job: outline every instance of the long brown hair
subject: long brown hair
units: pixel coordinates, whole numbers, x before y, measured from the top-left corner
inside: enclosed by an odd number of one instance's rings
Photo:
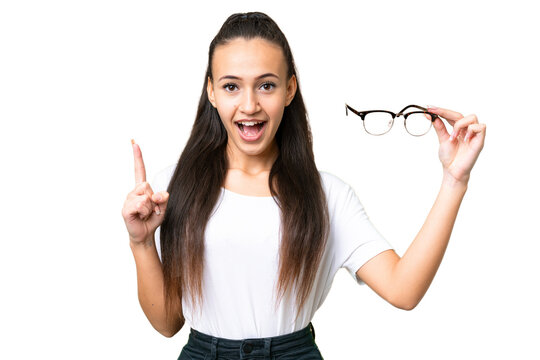
[[[326,244],[329,228],[328,210],[320,176],[314,160],[311,132],[291,50],[285,36],[275,22],[265,14],[258,12],[232,14],[225,22],[210,44],[207,70],[195,120],[190,136],[177,164],[167,190],[170,195],[167,210],[160,231],[161,251],[164,276],[166,306],[168,317],[181,300],[183,292],[191,294],[191,304],[203,301],[202,288],[205,227],[218,199],[228,168],[226,149],[228,137],[217,111],[209,101],[206,84],[209,78],[213,81],[211,65],[214,52],[216,47],[236,38],[261,38],[281,46],[288,68],[288,80],[294,74],[297,79],[297,90],[291,103],[284,109],[283,118],[275,136],[279,154],[270,171],[269,186],[271,193],[281,212],[281,242],[279,252],[279,273],[276,306],[287,290],[296,287],[297,316],[311,290]]]

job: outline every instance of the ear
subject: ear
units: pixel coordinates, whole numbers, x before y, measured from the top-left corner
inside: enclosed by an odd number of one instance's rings
[[[215,109],[216,106],[214,92],[213,85],[211,80],[209,76],[208,78],[207,83],[207,88],[208,98]]]
[[[295,75],[293,74],[289,80],[287,86],[286,105],[287,106],[291,103],[295,95],[297,88],[297,83]]]

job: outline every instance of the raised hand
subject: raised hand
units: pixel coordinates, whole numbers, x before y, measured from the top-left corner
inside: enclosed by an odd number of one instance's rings
[[[439,157],[443,166],[444,180],[446,181],[457,182],[467,184],[470,176],[470,173],[484,145],[484,141],[486,132],[486,124],[479,123],[476,115],[472,114],[464,117],[462,114],[451,110],[433,107],[428,107],[428,111],[435,114],[445,119],[454,128],[451,136],[447,131],[445,126],[440,118],[437,118],[434,123],[434,127],[437,133],[440,145],[439,152]]]
[[[123,206],[122,213],[131,242],[135,244],[147,244],[153,240],[153,235],[158,226],[162,223],[167,205],[169,195],[167,191],[154,193],[150,185],[146,180],[146,173],[141,151],[139,146],[132,140],[132,144],[134,156],[135,172],[135,188],[128,194]]]

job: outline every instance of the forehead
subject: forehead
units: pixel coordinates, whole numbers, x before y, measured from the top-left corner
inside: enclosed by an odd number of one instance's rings
[[[284,77],[286,72],[286,65],[282,50],[278,45],[263,39],[257,38],[247,40],[243,38],[239,38],[229,41],[227,44],[216,46],[212,62],[212,70],[215,80],[225,75],[234,75],[244,78],[255,77],[264,73],[272,72]]]

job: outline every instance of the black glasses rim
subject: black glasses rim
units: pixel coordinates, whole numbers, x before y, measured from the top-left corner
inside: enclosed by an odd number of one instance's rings
[[[348,110],[350,110],[362,119],[363,123],[364,130],[369,134],[374,136],[378,136],[383,135],[389,132],[392,128],[396,117],[403,116],[404,118],[404,125],[405,129],[410,135],[418,137],[427,134],[433,126],[433,122],[438,118],[437,114],[431,113],[425,108],[414,104],[408,105],[404,108],[397,114],[387,110],[377,110],[359,111],[353,108],[345,102],[346,112],[347,117],[348,115]],[[391,124],[388,129],[384,132],[380,134],[375,134],[370,132],[366,129],[365,124],[364,118],[368,113],[380,112],[387,113],[392,115],[392,120]],[[426,114],[426,113],[431,115],[431,120],[429,128],[422,134],[417,135],[410,132],[406,125],[408,116],[415,113],[421,113]],[[413,111],[406,113],[402,112],[411,107],[415,107],[424,110],[422,111]]]
[[[382,112],[391,114],[394,118],[396,117],[403,116],[414,113],[426,113],[430,114],[432,118],[432,122],[438,117],[437,114],[428,111],[427,108],[412,104],[405,107],[397,113],[392,112],[388,110],[379,109],[375,110],[358,111],[346,103],[345,102],[346,111],[346,115],[348,115],[348,110],[350,110],[358,116],[362,118],[369,113],[378,112]],[[423,111],[413,111],[406,113],[402,113],[407,109],[411,107],[415,107]]]

